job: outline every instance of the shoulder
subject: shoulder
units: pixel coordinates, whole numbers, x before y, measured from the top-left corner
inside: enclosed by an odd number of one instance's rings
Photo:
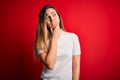
[[[77,34],[72,32],[64,31],[62,31],[62,34],[67,35],[73,36],[77,36]]]
[[[78,35],[76,33],[64,31],[62,33],[63,35],[67,35],[73,38],[74,40],[74,38],[78,38]]]

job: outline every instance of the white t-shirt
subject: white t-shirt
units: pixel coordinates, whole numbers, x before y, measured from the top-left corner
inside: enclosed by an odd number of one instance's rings
[[[60,39],[59,37],[58,42],[57,55],[57,59],[53,70],[48,69],[44,64],[44,70],[43,68],[42,75],[40,77],[44,80],[72,80],[72,56],[75,55],[81,54],[80,47],[79,39],[78,39],[77,35],[73,33],[69,33],[64,31],[62,31],[60,35]],[[38,51],[38,55],[42,53],[42,50],[39,49]]]

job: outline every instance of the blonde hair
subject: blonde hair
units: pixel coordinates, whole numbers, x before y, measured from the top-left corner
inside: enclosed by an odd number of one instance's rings
[[[43,7],[40,12],[38,19],[38,24],[36,32],[36,35],[34,43],[34,54],[37,55],[37,49],[41,49],[47,52],[48,48],[47,50],[47,41],[49,38],[49,37],[51,34],[50,30],[45,23],[45,14],[46,10],[50,8],[54,9],[57,13],[59,17],[60,21],[60,25],[59,23],[61,29],[65,31],[63,24],[62,19],[60,15],[56,9],[55,7],[48,5],[47,5]]]

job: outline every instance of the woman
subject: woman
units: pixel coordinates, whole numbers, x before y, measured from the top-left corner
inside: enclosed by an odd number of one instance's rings
[[[41,75],[40,80],[79,80],[80,66],[80,50],[79,41],[77,35],[73,33],[66,32],[64,29],[61,16],[55,8],[55,7],[48,5],[47,5],[43,7],[40,12],[39,17],[38,25],[37,29],[36,38],[35,42],[34,47],[35,54],[39,57],[42,62],[44,66],[44,68]]]

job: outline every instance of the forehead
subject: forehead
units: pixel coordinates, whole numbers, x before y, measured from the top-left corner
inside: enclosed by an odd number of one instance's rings
[[[46,10],[45,14],[51,14],[56,13],[56,10],[52,8],[50,8]]]

